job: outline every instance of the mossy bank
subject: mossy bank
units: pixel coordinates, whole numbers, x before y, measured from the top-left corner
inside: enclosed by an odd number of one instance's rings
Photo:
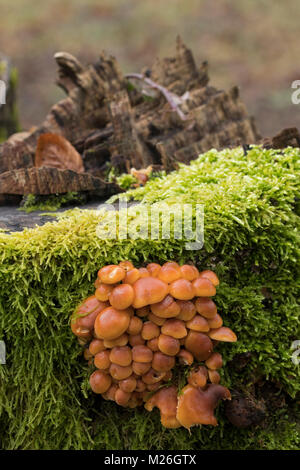
[[[144,188],[128,192],[127,196],[150,204],[160,201],[168,203],[198,203],[204,205],[205,237],[204,247],[196,251],[187,250],[185,240],[171,238],[167,240],[124,239],[102,240],[97,237],[96,230],[100,220],[115,217],[112,212],[104,216],[94,211],[73,210],[58,220],[35,229],[12,234],[0,233],[0,339],[5,340],[7,351],[6,365],[0,365],[0,447],[6,449],[291,449],[299,447],[299,419],[296,396],[299,391],[299,366],[293,363],[291,345],[293,341],[300,338],[297,298],[299,294],[299,207],[299,150],[289,148],[282,152],[254,147],[245,156],[242,148],[218,152],[212,150],[178,171],[148,183]],[[194,261],[200,269],[215,269],[221,281],[215,300],[225,324],[238,334],[238,343],[220,346],[224,361],[222,382],[233,389],[248,389],[254,381],[271,381],[286,398],[270,412],[262,426],[241,430],[234,428],[225,417],[223,405],[218,408],[219,427],[193,428],[191,433],[184,429],[169,430],[161,428],[158,412],[123,409],[92,394],[87,383],[88,372],[81,348],[70,331],[69,318],[78,302],[92,292],[97,270],[105,264],[115,263],[127,259],[141,265],[153,261],[162,262],[171,259],[181,262]],[[235,358],[248,352],[248,363],[241,369],[235,367]]]

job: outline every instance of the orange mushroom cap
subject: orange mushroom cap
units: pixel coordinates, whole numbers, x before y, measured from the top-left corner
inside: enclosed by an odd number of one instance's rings
[[[93,356],[100,352],[105,350],[105,348],[103,340],[98,339],[94,339],[90,342],[89,346],[89,350],[90,352]]]
[[[132,368],[129,364],[129,366],[121,366],[113,363],[110,365],[109,372],[110,374],[114,379],[119,380],[123,380],[127,378],[132,375]]]
[[[180,349],[180,345],[179,340],[173,337],[167,335],[161,334],[158,339],[158,346],[160,351],[165,354],[170,356],[174,356],[178,353]]]
[[[98,370],[95,370],[91,375],[89,380],[90,384],[91,387],[94,393],[100,394],[104,393],[110,388],[112,380],[111,379],[110,375],[102,371]]]
[[[133,361],[138,362],[146,363],[151,362],[153,357],[153,353],[147,346],[141,345],[137,345],[132,348],[132,355]]]
[[[210,382],[214,384],[219,384],[221,379],[220,374],[215,370],[208,369],[208,374]]]
[[[166,335],[171,336],[178,339],[183,338],[187,335],[187,330],[183,321],[177,319],[177,318],[175,319],[170,319],[166,320],[164,324],[162,325],[161,330],[162,334]]]
[[[180,424],[186,428],[190,429],[191,426],[200,424],[216,426],[218,424],[214,414],[214,410],[221,399],[230,399],[230,393],[228,389],[220,385],[215,384],[211,384],[204,390],[188,385],[183,388],[179,397],[178,398],[178,403],[176,417]]]
[[[191,282],[185,279],[177,279],[170,284],[170,290],[169,288],[170,295],[171,295],[175,298],[181,300],[189,300],[193,299],[195,295],[193,286]]]
[[[223,321],[221,316],[217,313],[213,318],[208,318],[207,321],[209,325],[210,329],[214,329],[219,328],[223,325]]]
[[[136,346],[143,345],[145,344],[145,340],[142,338],[141,334],[136,334],[138,335],[129,335],[129,343],[132,347]]]
[[[122,346],[124,347],[115,347],[110,351],[109,358],[111,362],[122,366],[128,366],[131,364],[132,360],[132,352],[131,348],[127,346]]]
[[[205,270],[199,273],[199,275],[200,279],[202,277],[209,279],[215,287],[219,285],[219,280],[217,276],[213,271],[209,270]]]
[[[137,280],[141,278],[141,274],[138,269],[134,268],[126,272],[125,279],[124,277],[123,282],[131,285],[135,283]]]
[[[109,368],[111,363],[110,358],[110,352],[109,350],[105,350],[98,353],[94,356],[94,364],[98,369],[105,370]]]
[[[217,308],[215,304],[210,298],[206,297],[201,297],[203,298],[197,298],[195,302],[195,306],[198,313],[202,316],[206,318],[211,319],[215,317],[217,313]]]
[[[134,298],[134,292],[133,287],[129,284],[124,284],[126,283],[118,285],[114,288],[109,296],[109,301],[112,306],[116,309],[121,310],[127,309],[132,303]]]
[[[206,366],[210,369],[212,370],[216,370],[221,368],[223,364],[222,356],[221,354],[217,352],[213,352],[211,356],[205,361]]]
[[[104,345],[106,348],[110,348],[126,346],[128,342],[129,337],[128,336],[126,333],[123,333],[122,335],[117,338],[112,340],[104,339],[103,341]]]
[[[179,306],[172,296],[168,295],[160,302],[151,305],[151,309],[152,313],[159,317],[165,318],[169,318],[176,317],[180,312],[180,308]]]
[[[132,362],[132,369],[134,373],[138,376],[141,376],[145,374],[150,370],[151,366],[151,362],[134,362],[136,361]]]
[[[180,307],[180,311],[178,315],[177,314],[177,318],[184,321],[188,321],[192,319],[195,316],[196,312],[196,308],[193,302],[184,300],[177,300],[176,302],[179,307]]]
[[[155,263],[149,263],[146,267],[151,277],[157,277],[160,271],[161,267],[159,264]]]
[[[126,274],[126,272],[122,267],[115,265],[109,265],[102,267],[98,272],[98,276],[100,279],[102,283],[109,284],[115,284],[123,280]]]
[[[148,321],[143,324],[143,325],[141,333],[142,338],[146,340],[150,340],[159,336],[160,332],[160,328],[154,323],[150,321]]]
[[[143,278],[150,277],[150,273],[149,272],[146,268],[142,267],[143,268],[139,268],[138,270],[140,274],[140,277]]]
[[[186,323],[186,326],[190,329],[195,331],[204,332],[208,332],[210,328],[209,329],[209,325],[206,319],[203,317],[199,315],[195,315],[191,320]]]
[[[95,292],[95,296],[98,300],[103,301],[103,302],[108,301],[109,297],[113,290],[115,286],[114,284],[105,284],[100,282],[97,287]]]
[[[219,341],[228,342],[235,342],[237,341],[237,337],[235,333],[229,328],[222,326],[222,327],[215,329],[210,330],[209,335],[211,339]]]
[[[71,329],[74,334],[79,337],[84,338],[91,338],[94,327],[95,320],[98,314],[106,308],[108,304],[101,302],[94,296],[90,296],[81,303],[76,309],[72,315],[71,320]]]
[[[196,360],[200,362],[205,360],[209,358],[209,357],[213,351],[213,345],[209,337],[203,333],[191,330],[190,330],[185,341],[185,348],[192,353]]]
[[[194,358],[192,354],[188,351],[184,349],[181,349],[177,355],[179,359],[179,363],[181,364],[188,365],[192,365],[193,361],[194,363]]]
[[[119,264],[119,266],[127,272],[131,270],[132,269],[134,269],[134,265],[130,261],[126,260],[125,261],[121,261]]]
[[[208,372],[205,366],[199,366],[197,369],[192,371],[188,376],[188,383],[194,387],[198,387],[202,388],[206,386],[207,381],[208,377]]]
[[[181,277],[180,266],[175,262],[168,262],[164,264],[163,264],[159,272],[158,273],[158,279],[166,283],[170,283],[180,278]]]
[[[131,335],[136,335],[140,333],[142,329],[143,325],[143,323],[141,319],[135,316],[133,316],[130,320],[129,327],[128,325],[127,333]]]
[[[125,391],[120,388],[117,390],[116,391],[115,396],[115,400],[118,405],[122,406],[126,406],[128,403],[130,399],[131,395],[131,393]]]
[[[152,411],[154,407],[159,408],[161,417],[161,423],[164,427],[171,428],[176,428],[180,427],[180,424],[176,418],[177,402],[178,402],[177,395],[177,390],[175,386],[165,387],[159,390],[145,403],[145,407],[148,411]]]
[[[174,356],[170,356],[166,355],[159,351],[155,352],[154,352],[153,356],[152,365],[152,369],[153,369],[159,372],[167,372],[171,370],[175,365],[175,360]]]
[[[103,310],[96,318],[94,327],[96,334],[99,339],[106,339],[111,340],[117,338],[123,334],[127,329],[129,325],[130,319],[129,313],[125,310],[117,310],[112,307],[108,307]]]
[[[152,339],[147,341],[147,348],[148,346],[150,350],[151,349],[154,352],[159,350],[158,345],[158,337]]]
[[[165,374],[165,372],[161,371],[157,371],[153,369],[150,369],[147,373],[142,376],[142,379],[145,384],[153,384],[158,382],[161,381]]]
[[[166,283],[156,278],[150,276],[150,277],[141,278],[136,281],[133,285],[135,296],[132,306],[137,309],[145,306],[157,303],[162,301],[168,293],[169,288]]]
[[[194,290],[194,294],[195,296],[204,297],[210,297],[215,295],[216,293],[216,289],[212,282],[208,279],[204,277],[199,277],[192,282],[192,283]]]
[[[155,315],[155,314],[151,312],[148,316],[148,319],[152,322],[159,326],[162,326],[166,320],[165,318],[159,317]]]
[[[181,277],[186,280],[191,281],[195,280],[199,275],[199,271],[198,270],[195,266],[186,264],[184,266],[183,264],[180,268]]]
[[[132,374],[131,376],[127,378],[120,381],[119,384],[120,389],[126,392],[130,393],[134,391],[136,387],[137,380],[136,379]]]

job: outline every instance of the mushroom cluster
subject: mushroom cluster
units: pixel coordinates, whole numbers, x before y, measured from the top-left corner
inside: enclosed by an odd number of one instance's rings
[[[195,424],[217,424],[213,411],[220,399],[230,399],[230,392],[219,384],[220,378],[218,371],[222,366],[222,355],[214,350],[219,341],[233,342],[237,340],[235,333],[225,326],[211,297],[215,295],[219,280],[215,273],[208,270],[200,272],[195,266],[187,264],[181,266],[175,262],[168,262],[162,265],[151,263],[144,267],[136,269],[130,261],[123,261],[116,265],[103,266],[98,272],[94,295],[89,297],[78,306],[71,318],[71,329],[84,347],[84,356],[95,369],[89,378],[92,391],[100,394],[107,400],[113,400],[119,405],[132,408],[145,403],[145,408],[150,411],[156,406],[160,409],[162,424],[167,427],[191,426]],[[176,360],[180,365],[193,366],[188,376],[188,383],[179,394],[176,385],[170,386],[172,370],[176,365]]]

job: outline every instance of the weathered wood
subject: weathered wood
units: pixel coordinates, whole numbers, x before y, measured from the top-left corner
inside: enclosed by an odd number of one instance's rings
[[[187,163],[203,152],[213,147],[219,149],[229,146],[257,143],[260,137],[256,129],[253,119],[249,116],[236,86],[227,92],[218,90],[208,85],[207,62],[197,67],[191,52],[178,37],[175,57],[157,60],[151,69],[144,69],[141,74],[129,74],[130,79],[123,76],[115,59],[102,54],[96,64],[85,67],[74,57],[66,53],[59,53],[54,56],[58,66],[58,83],[69,95],[53,107],[40,127],[22,139],[7,142],[0,146],[0,173],[21,168],[29,168],[34,166],[34,156],[39,137],[45,133],[53,133],[65,137],[82,156],[85,171],[97,177],[103,177],[109,165],[114,166],[120,171],[145,168],[149,165],[161,165],[168,171],[176,168],[178,161]],[[0,194],[4,192],[0,181]]]
[[[263,143],[264,148],[282,149],[288,146],[295,147],[300,147],[300,134],[298,129],[294,127],[295,128],[286,128],[282,130],[272,138],[264,138]]]
[[[0,181],[1,193],[5,194],[22,195],[31,194],[44,195],[66,193],[70,191],[78,192],[83,191],[91,191],[102,197],[107,197],[120,191],[120,189],[115,183],[108,183],[87,173],[78,173],[71,170],[62,170],[55,168],[43,167],[39,168],[33,167],[32,168],[13,170],[0,174]]]

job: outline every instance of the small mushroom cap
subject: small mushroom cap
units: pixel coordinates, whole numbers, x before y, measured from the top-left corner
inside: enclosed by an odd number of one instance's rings
[[[103,340],[98,339],[94,339],[90,342],[89,346],[89,350],[90,352],[93,356],[100,352],[105,350],[107,348],[105,348]]]
[[[181,364],[188,365],[192,365],[193,361],[194,363],[194,358],[192,354],[188,351],[184,349],[181,349],[179,353],[177,355],[179,359],[179,363]]]
[[[147,343],[146,343],[149,348],[150,349],[154,352],[159,350],[158,345],[158,337],[152,339],[147,341]]]
[[[158,279],[166,283],[170,283],[180,278],[181,276],[180,270],[180,266],[175,262],[166,262],[168,263],[163,264],[158,274]]]
[[[157,277],[160,271],[161,267],[159,264],[155,263],[149,263],[146,267],[151,277]]]
[[[178,315],[177,314],[177,318],[184,321],[188,321],[192,319],[195,316],[196,312],[196,308],[193,302],[189,301],[179,300],[175,301],[180,308],[180,311]]]
[[[217,308],[215,304],[210,298],[205,297],[201,297],[196,299],[195,304],[196,309],[198,313],[202,316],[206,318],[211,319],[215,317],[217,313]]]
[[[166,283],[156,278],[150,276],[150,277],[141,278],[136,281],[133,285],[135,296],[132,306],[137,309],[144,307],[144,306],[154,304],[162,301],[168,293],[169,288]]]
[[[193,286],[191,282],[185,279],[177,279],[170,284],[170,289],[169,291],[172,296],[176,299],[183,300],[192,300],[195,295]]]
[[[139,393],[145,391],[146,389],[146,385],[141,379],[137,379],[136,391],[135,389],[135,391]]]
[[[122,406],[126,406],[128,403],[131,396],[131,393],[125,391],[120,388],[116,391],[115,396],[115,400],[118,405]]]
[[[143,325],[141,333],[142,338],[146,340],[150,340],[159,336],[160,332],[160,328],[154,323],[150,321],[148,321],[143,324]]]
[[[190,330],[185,341],[185,348],[192,353],[195,359],[199,362],[205,361],[210,356],[213,351],[213,346],[211,341],[209,337],[203,333],[191,330]]]
[[[153,352],[147,346],[141,345],[137,345],[132,348],[132,355],[133,361],[137,362],[148,363],[152,361],[153,356]]]
[[[230,399],[230,393],[228,389],[216,384],[211,384],[204,390],[188,385],[183,388],[179,397],[178,398],[178,403],[176,416],[181,425],[188,429],[192,426],[200,424],[216,426],[218,424],[214,414],[214,410],[221,399]]]
[[[148,411],[152,411],[154,407],[159,408],[161,416],[161,422],[164,427],[171,428],[176,428],[180,427],[180,424],[176,418],[177,402],[178,402],[177,395],[177,390],[175,386],[160,388],[150,399],[145,402],[145,407]]]
[[[138,335],[129,335],[129,344],[133,347],[146,344],[145,343],[145,341],[142,337],[141,334],[136,334]]]
[[[209,318],[207,319],[210,329],[214,329],[219,328],[223,325],[223,321],[221,316],[217,313],[213,318]]]
[[[222,368],[223,363],[222,356],[221,354],[217,352],[213,352],[211,356],[205,361],[206,366],[210,369],[212,370],[216,370]]]
[[[142,267],[138,269],[139,273],[140,273],[140,277],[143,278],[150,277],[150,273],[149,272],[145,267]]]
[[[188,383],[194,387],[200,387],[202,388],[206,386],[207,381],[208,377],[208,372],[205,366],[199,366],[196,370],[192,371],[188,376]]]
[[[180,344],[178,339],[172,337],[167,335],[161,334],[158,339],[158,346],[160,351],[165,354],[170,356],[174,356],[179,352],[180,348]]]
[[[109,368],[111,363],[110,358],[110,352],[109,350],[105,350],[98,353],[94,356],[94,364],[98,369],[105,370]]]
[[[120,381],[119,384],[120,389],[126,392],[130,393],[134,391],[136,387],[137,380],[136,379],[132,374],[131,376],[125,379]]]
[[[165,322],[162,326],[161,330],[162,334],[166,335],[171,336],[178,339],[183,338],[187,335],[187,331],[184,322],[180,320],[176,319],[169,319],[165,321]]]
[[[117,384],[113,383],[107,391],[103,394],[103,398],[105,398],[107,400],[115,401],[115,396],[116,392],[118,389],[119,388]]]
[[[93,356],[87,347],[86,349],[85,347],[83,354],[84,358],[89,361]]]
[[[151,309],[152,313],[159,317],[165,318],[169,318],[176,317],[180,312],[180,308],[179,306],[172,296],[168,295],[160,302],[151,305]]]
[[[128,342],[129,336],[128,338],[128,334],[124,333],[116,339],[110,340],[107,339],[103,340],[105,348],[113,348],[119,346],[126,346]]]
[[[215,329],[210,330],[209,335],[211,339],[219,341],[228,342],[235,342],[237,341],[237,337],[235,333],[229,328],[222,326],[222,327]]]
[[[161,371],[157,371],[153,369],[150,369],[147,373],[142,376],[142,379],[145,384],[153,384],[158,382],[161,381],[165,374],[165,372]]]
[[[215,287],[210,280],[204,277],[198,277],[197,279],[192,282],[192,283],[194,290],[194,294],[195,296],[204,297],[210,297],[215,295],[216,293],[216,289]]]
[[[112,306],[116,309],[121,310],[127,309],[132,303],[134,298],[134,292],[133,287],[129,284],[124,284],[126,283],[118,285],[114,288],[109,296],[109,301]]]
[[[117,338],[123,334],[127,329],[129,325],[130,319],[129,313],[125,310],[117,310],[112,307],[108,307],[101,312],[97,317],[94,324],[96,334],[98,338],[103,339],[107,339],[111,340]]]
[[[148,306],[141,307],[143,308],[136,309],[136,314],[137,316],[142,318],[147,317],[149,317],[150,313],[151,313],[150,306],[146,305]]]
[[[127,333],[131,335],[136,335],[140,333],[142,329],[143,325],[143,323],[141,319],[135,316],[133,316],[130,320],[129,327],[128,325]]]
[[[108,303],[101,302],[94,296],[90,296],[81,303],[76,309],[72,315],[71,320],[71,329],[73,333],[77,336],[81,338],[91,339],[92,333],[97,315],[105,309],[108,305]]]
[[[208,374],[210,382],[214,384],[219,384],[221,379],[220,374],[215,370],[208,369]]]
[[[134,373],[138,376],[142,376],[143,375],[149,371],[151,367],[151,362],[132,362],[132,369]]]
[[[162,385],[164,383],[161,381],[159,382],[158,382],[154,384],[150,384],[146,385],[146,389],[151,392],[158,390]]]
[[[132,360],[132,352],[131,348],[127,346],[122,346],[124,347],[114,347],[110,352],[109,356],[110,362],[123,366],[127,366],[131,364]]]
[[[204,332],[208,332],[210,328],[209,329],[209,325],[206,319],[203,317],[199,315],[195,315],[191,320],[186,323],[186,326],[190,329],[195,331]]]
[[[148,316],[148,319],[154,323],[159,326],[162,326],[166,320],[165,318],[159,317],[155,315],[155,314],[151,312]]]
[[[154,352],[153,356],[152,365],[152,369],[153,369],[159,372],[167,372],[171,370],[175,365],[175,360],[174,356],[170,356],[166,355],[159,351],[155,352]]]
[[[119,380],[123,380],[127,378],[132,375],[132,367],[130,366],[121,366],[113,363],[110,365],[109,372],[110,374],[114,379]]]
[[[186,265],[182,265],[180,268],[181,277],[186,280],[191,281],[195,280],[199,275],[199,273],[198,269],[194,266],[185,264]]]
[[[98,370],[95,370],[91,375],[89,380],[90,384],[91,387],[94,393],[100,394],[104,393],[110,388],[112,380],[111,379],[110,375],[102,371]]]
[[[131,285],[134,284],[137,280],[141,278],[141,275],[138,269],[134,268],[126,272],[125,278],[124,278],[123,282]]]
[[[100,282],[97,287],[95,293],[95,297],[100,301],[104,301],[102,302],[108,301],[109,297],[113,290],[115,286],[113,283],[113,285],[105,284]]]
[[[134,269],[134,265],[130,261],[126,260],[125,261],[121,261],[119,264],[119,266],[125,270],[127,273],[130,270]]]
[[[109,284],[115,284],[123,280],[126,274],[126,272],[122,267],[115,265],[108,265],[101,268],[98,272],[98,276],[100,279],[102,283]]]
[[[206,270],[199,273],[199,277],[203,277],[209,279],[215,287],[219,285],[219,280],[217,276],[213,271],[210,270]]]

